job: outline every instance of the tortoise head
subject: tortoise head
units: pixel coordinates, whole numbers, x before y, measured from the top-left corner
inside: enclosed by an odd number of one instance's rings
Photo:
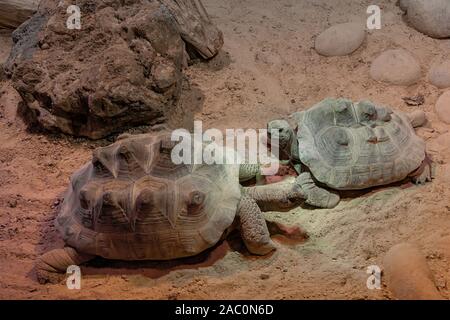
[[[271,148],[278,147],[280,152],[280,160],[286,160],[290,158],[291,148],[292,143],[295,136],[294,131],[286,120],[275,120],[270,122],[269,122],[267,127],[268,133],[268,143]]]

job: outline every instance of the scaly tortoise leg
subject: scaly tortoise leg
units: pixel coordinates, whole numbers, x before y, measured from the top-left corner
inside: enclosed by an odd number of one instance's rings
[[[265,255],[276,249],[276,244],[270,239],[270,230],[274,234],[281,234],[293,239],[303,239],[308,236],[299,227],[290,227],[279,223],[267,222],[264,218],[263,214],[258,204],[258,201],[265,201],[285,204],[296,198],[302,197],[302,192],[296,184],[282,182],[270,185],[245,188],[241,189],[243,194],[238,209],[238,216],[240,220],[240,228],[242,238],[248,250],[252,253],[258,255]]]
[[[36,263],[35,268],[38,281],[43,284],[48,282],[52,283],[56,283],[60,281],[63,273],[66,273],[67,268],[72,265],[77,265],[77,266],[94,258],[94,256],[80,253],[73,248],[69,247],[66,247],[62,249],[55,249],[48,252],[41,256]]]
[[[297,182],[304,194],[305,199],[307,204],[320,208],[333,208],[337,206],[340,201],[340,197],[337,195],[317,186],[313,180],[309,172],[304,172],[297,178]]]
[[[247,248],[252,254],[259,255],[265,255],[276,249],[276,245],[272,240],[265,220],[259,206],[253,198],[247,195],[243,195],[238,208],[238,213],[240,224],[241,236]]]
[[[428,182],[432,182],[432,179],[434,179],[436,175],[436,165],[428,154],[426,154],[426,156],[421,165],[418,169],[409,175],[414,184],[418,185],[422,185]]]
[[[333,208],[341,201],[339,196],[317,186],[312,179],[311,174],[306,172],[297,177],[294,184],[284,183],[284,182],[263,186],[252,187],[243,189],[243,192],[253,198],[256,202],[275,203],[287,208],[291,206],[291,200],[305,199],[307,204],[321,208]]]
[[[258,185],[263,184],[263,177],[261,174],[261,169],[259,164],[241,164],[239,168],[239,180],[242,184],[242,182],[247,182],[255,178],[256,178],[256,184]]]
[[[242,184],[242,182],[247,182],[255,178],[256,178],[256,185],[263,185],[267,184],[267,176],[263,175],[263,171],[260,164],[241,164],[239,169],[239,180]],[[280,161],[279,165],[280,165],[278,172],[275,176],[282,176],[286,175],[287,169],[289,166],[289,161]]]
[[[433,170],[431,164],[424,167],[422,172],[416,176],[413,176],[412,179],[413,183],[417,185],[423,185],[427,183],[428,182],[432,182],[432,175],[433,177],[432,170]]]

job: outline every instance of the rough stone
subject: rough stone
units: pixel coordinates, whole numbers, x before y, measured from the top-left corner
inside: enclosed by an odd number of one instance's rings
[[[132,0],[128,1],[112,0],[105,1],[81,0],[77,2],[82,12],[81,30],[66,28],[68,1],[60,3],[48,0],[42,0],[40,10],[13,33],[14,48],[6,64],[6,70],[11,76],[13,85],[22,97],[21,112],[29,124],[46,130],[97,139],[133,126],[150,125],[170,121],[180,96],[182,87],[182,69],[190,58],[186,49],[200,57],[209,58],[215,55],[223,43],[222,34],[212,25],[198,0],[185,0],[181,1],[165,0],[149,2],[144,0]]]

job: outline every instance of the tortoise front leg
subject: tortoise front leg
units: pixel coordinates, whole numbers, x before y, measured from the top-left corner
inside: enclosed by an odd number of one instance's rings
[[[66,273],[67,268],[72,265],[79,265],[90,260],[95,257],[90,255],[80,253],[73,248],[69,247],[64,247],[66,248],[52,250],[46,253],[40,257],[36,263],[35,268],[38,281],[43,284],[48,282],[52,283],[56,283],[60,281],[62,277],[62,273]]]
[[[304,195],[307,204],[320,208],[328,208],[330,209],[336,207],[340,201],[340,197],[337,195],[317,186],[312,178],[311,174],[308,172],[301,174],[297,179],[296,183],[299,185]]]
[[[265,255],[276,249],[276,246],[270,237],[270,234],[266,222],[260,209],[255,200],[251,197],[247,195],[243,195],[238,208],[238,214],[240,225],[241,236],[247,248],[252,254],[259,255]]]
[[[313,181],[310,173],[303,173],[296,178],[294,183],[281,182],[275,184],[245,188],[243,190],[244,194],[248,195],[259,203],[274,203],[281,207],[288,208],[292,206],[292,202],[301,199],[305,199],[307,204],[321,208],[333,208],[341,201],[339,196],[317,186]]]

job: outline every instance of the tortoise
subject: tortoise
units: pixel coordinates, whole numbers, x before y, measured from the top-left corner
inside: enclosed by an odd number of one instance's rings
[[[318,183],[336,190],[359,190],[399,182],[410,176],[416,184],[421,184],[432,180],[434,167],[426,152],[425,142],[415,134],[414,128],[424,125],[427,121],[424,113],[420,111],[407,114],[367,101],[353,103],[350,99],[326,99],[305,111],[295,113],[290,117],[294,119],[295,130],[284,120],[275,120],[268,123],[268,131],[279,133],[279,146],[281,155],[287,156],[297,172],[309,171]]]
[[[193,256],[215,245],[234,228],[239,228],[245,245],[251,254],[266,255],[276,248],[270,237],[269,230],[259,206],[272,203],[287,206],[307,197],[315,187],[309,175],[303,175],[290,182],[243,188],[239,182],[239,175],[248,176],[248,170],[255,170],[255,165],[203,164],[175,164],[170,158],[175,146],[167,133],[121,137],[112,145],[95,150],[91,161],[73,175],[56,220],[56,226],[67,246],[47,252],[38,259],[35,267],[39,282],[57,281],[60,273],[65,273],[68,266],[84,263],[96,256],[118,260],[167,260]],[[282,232],[293,229],[279,225],[270,231]],[[227,149],[225,154],[235,152]],[[314,203],[314,197],[308,201]]]

